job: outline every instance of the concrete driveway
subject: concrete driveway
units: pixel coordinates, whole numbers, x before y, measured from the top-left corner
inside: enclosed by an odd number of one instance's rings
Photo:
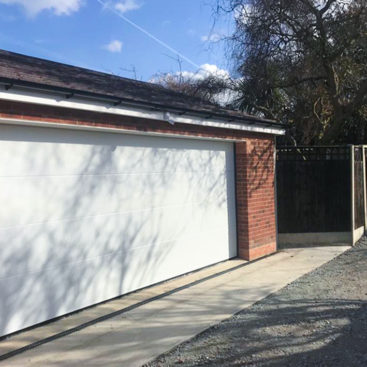
[[[327,262],[347,250],[349,246],[322,246],[281,250],[276,254],[251,264],[241,260],[232,260],[200,271],[92,308],[58,321],[17,335],[0,343],[0,355],[10,355],[15,351],[28,345],[38,346],[1,361],[0,366],[120,366],[140,366],[213,325],[275,292],[296,279]]]

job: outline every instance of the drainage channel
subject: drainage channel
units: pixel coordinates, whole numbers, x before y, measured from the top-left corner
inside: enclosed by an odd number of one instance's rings
[[[93,319],[89,321],[61,332],[55,334],[51,336],[37,341],[7,353],[0,355],[0,361],[10,358],[19,354],[64,337],[82,330],[86,328],[123,314],[142,306],[184,290],[234,271],[274,255],[277,253],[274,253],[255,260],[244,263],[222,271],[210,275],[184,285],[173,289],[153,297],[144,300],[111,313]],[[51,319],[48,323],[55,321]],[[81,312],[84,310],[79,310],[76,312]],[[124,297],[122,296],[117,298]]]

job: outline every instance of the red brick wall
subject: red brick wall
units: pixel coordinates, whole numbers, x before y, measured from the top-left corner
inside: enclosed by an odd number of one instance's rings
[[[235,147],[236,174],[237,217],[238,251],[239,256],[247,260],[252,260],[276,251],[276,234],[274,192],[274,139],[273,135],[239,131],[235,130],[191,125],[178,123],[172,126],[166,122],[85,111],[36,105],[14,102],[0,101],[0,117],[6,118],[30,120],[77,125],[118,128],[133,131],[165,133],[189,136],[212,137],[231,140],[236,140]]]
[[[240,142],[236,143],[235,155],[236,163],[237,225],[238,239],[238,248],[239,256],[247,260],[252,260],[276,251],[276,232],[275,209],[274,172],[274,137],[270,136],[269,137],[249,139],[244,142]]]

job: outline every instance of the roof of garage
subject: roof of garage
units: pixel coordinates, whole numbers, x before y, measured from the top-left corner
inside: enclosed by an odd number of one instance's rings
[[[64,64],[10,52],[0,49],[0,81],[7,89],[14,85],[25,87],[55,90],[65,93],[70,97],[76,94],[82,96],[106,99],[110,99],[114,104],[127,103],[160,109],[170,109],[176,112],[189,113],[227,119],[233,121],[277,126],[282,127],[285,126],[274,121],[252,116],[236,111],[225,109],[201,99],[170,90],[156,84],[144,82]]]

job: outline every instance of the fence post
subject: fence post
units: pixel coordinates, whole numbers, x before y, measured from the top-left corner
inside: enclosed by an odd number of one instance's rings
[[[366,211],[367,203],[367,197],[366,199],[367,192],[366,173],[366,156],[365,151],[366,147],[364,144],[362,147],[363,169],[363,180],[364,186],[363,184],[364,190],[364,233],[366,233],[367,225],[367,209]]]
[[[274,207],[275,212],[276,232],[276,249],[278,252],[279,248],[279,233],[278,222],[278,198],[277,179],[277,151],[276,136],[274,136],[274,185],[275,209]]]
[[[355,223],[355,190],[354,183],[355,179],[354,168],[354,145],[350,145],[350,150],[351,176],[351,232],[352,230],[351,235],[352,246],[354,246],[355,240],[355,229],[354,231]]]

